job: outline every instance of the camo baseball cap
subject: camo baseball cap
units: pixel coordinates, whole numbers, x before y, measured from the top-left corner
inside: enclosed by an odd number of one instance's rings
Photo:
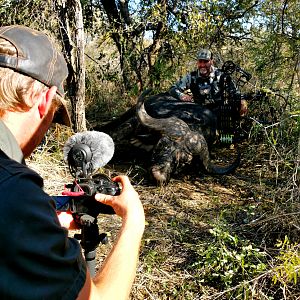
[[[17,49],[17,55],[11,55],[8,53],[0,53],[0,67],[6,67],[33,78],[41,82],[49,87],[56,86],[57,88],[57,92],[60,96],[64,95],[63,83],[68,74],[67,64],[63,56],[56,48],[54,44],[47,35],[42,32],[20,25],[8,26],[0,27],[0,37],[11,43]],[[71,122],[66,100],[62,100],[62,105],[56,114],[54,122],[60,123],[64,125],[70,126]]]
[[[200,60],[207,60],[207,61],[211,59],[212,58],[212,54],[210,50],[206,49],[202,49],[198,52],[197,59]]]

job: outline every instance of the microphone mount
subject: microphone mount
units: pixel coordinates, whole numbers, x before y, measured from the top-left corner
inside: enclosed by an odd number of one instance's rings
[[[71,175],[75,178],[87,178],[91,176],[93,171],[93,165],[91,161],[92,159],[92,152],[89,146],[85,144],[79,143],[81,144],[75,144],[70,150],[67,156],[67,160],[69,168]]]

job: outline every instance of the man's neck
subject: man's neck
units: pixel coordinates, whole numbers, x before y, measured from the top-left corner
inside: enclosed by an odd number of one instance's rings
[[[0,118],[0,134],[1,132],[0,139],[0,149],[9,157],[21,163],[24,163],[24,159],[23,154],[21,150],[15,137],[7,125]]]

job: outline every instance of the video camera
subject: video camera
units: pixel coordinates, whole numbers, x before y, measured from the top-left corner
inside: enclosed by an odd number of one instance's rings
[[[95,193],[100,193],[110,195],[116,195],[120,194],[120,188],[117,182],[113,182],[106,174],[93,174],[95,170],[103,166],[109,161],[113,154],[114,150],[113,142],[109,136],[101,132],[91,131],[90,132],[78,133],[71,137],[66,143],[64,147],[64,158],[68,165],[70,173],[75,179],[71,184],[66,184],[66,190],[62,192],[62,196],[53,196],[56,203],[56,207],[57,211],[70,211],[74,214],[88,214],[95,218],[97,217],[99,213],[110,214],[114,213],[112,208],[99,202],[94,199]]]
[[[75,238],[79,239],[85,254],[86,260],[92,276],[95,275],[95,250],[100,242],[105,243],[107,239],[105,234],[99,234],[97,220],[98,214],[113,214],[115,213],[112,207],[101,203],[95,200],[95,194],[99,193],[116,196],[120,194],[121,189],[118,183],[111,180],[107,175],[95,172],[100,168],[104,166],[112,158],[114,151],[114,143],[110,136],[102,132],[90,131],[78,133],[69,138],[64,147],[64,160],[67,162],[70,173],[74,178],[73,183],[67,184],[61,196],[52,196],[56,204],[56,210],[59,212],[71,212],[74,220],[78,224],[81,229],[81,233],[76,235]]]

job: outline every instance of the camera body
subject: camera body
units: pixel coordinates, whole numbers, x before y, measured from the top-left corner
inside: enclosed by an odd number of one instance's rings
[[[70,185],[66,186],[72,190],[70,191],[77,192],[83,191],[86,195],[90,196],[94,196],[96,193],[100,193],[114,196],[120,194],[120,188],[118,184],[118,183],[112,181],[109,177],[104,174],[97,174],[88,178],[80,178],[75,181]]]
[[[81,178],[77,180],[73,181],[73,183],[66,185],[66,190],[62,194],[62,196],[51,196],[55,200],[56,206],[56,210],[61,212],[64,211],[68,211],[72,213],[75,221],[79,222],[80,217],[83,215],[88,215],[96,219],[99,214],[115,214],[115,213],[112,207],[101,203],[95,200],[95,194],[100,193],[114,196],[120,194],[121,190],[118,183],[114,182],[107,176],[103,174],[98,174],[90,178]]]

